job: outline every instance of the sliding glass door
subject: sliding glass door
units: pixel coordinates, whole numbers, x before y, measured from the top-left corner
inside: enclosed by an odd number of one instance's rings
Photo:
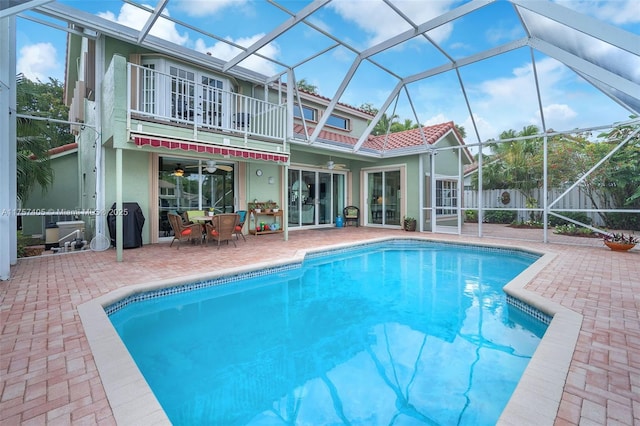
[[[158,177],[159,237],[169,236],[171,231],[167,217],[167,212],[174,212],[181,214],[189,210],[200,210],[207,211],[212,208],[215,213],[226,213],[235,211],[235,178],[233,165],[217,162],[218,167],[207,169],[206,160],[202,160],[159,156]]]
[[[334,224],[336,216],[341,215],[344,207],[346,186],[346,178],[344,173],[337,173],[321,171],[294,169],[289,169],[288,214],[289,228]]]
[[[401,220],[401,177],[400,170],[383,170],[379,171],[371,171],[366,173],[366,180],[367,188],[366,192],[367,204],[367,213],[366,211],[367,224],[400,226]]]

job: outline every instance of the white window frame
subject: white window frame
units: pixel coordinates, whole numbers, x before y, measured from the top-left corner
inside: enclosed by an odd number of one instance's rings
[[[216,127],[219,122],[223,128],[228,128],[230,124],[231,113],[233,106],[227,94],[230,90],[231,84],[229,79],[217,74],[206,72],[178,61],[172,61],[167,59],[150,56],[142,59],[142,66],[145,67],[152,65],[155,71],[162,74],[166,81],[160,82],[155,82],[155,87],[156,93],[155,100],[157,104],[154,111],[149,111],[149,113],[167,118],[172,118],[171,97],[171,80],[176,77],[171,74],[171,68],[173,67],[180,71],[188,73],[193,73],[194,79],[188,81],[195,86],[193,97],[193,106],[194,112],[193,117],[187,117],[200,125],[204,124]],[[222,83],[222,88],[217,87],[215,88],[224,91],[222,98],[222,116],[217,123],[211,124],[206,123],[203,119],[202,92],[204,86],[202,83],[203,77],[212,80]]]
[[[441,216],[451,216],[457,214],[458,186],[458,181],[454,179],[447,179],[437,178],[435,183],[436,215]]]
[[[298,104],[294,104],[294,117],[299,119],[303,119],[301,112],[300,114],[300,110],[305,111],[310,111],[312,116],[314,116],[312,118],[304,117],[304,120],[307,121],[313,122],[317,122],[318,114],[318,110],[315,108],[306,105],[302,105],[302,109]]]
[[[349,131],[351,130],[351,121],[349,118],[345,117],[335,114],[330,114],[330,116],[326,123],[327,126],[342,130]],[[335,118],[340,120],[344,120],[345,124],[345,126],[344,127],[331,124],[330,122],[332,118]]]

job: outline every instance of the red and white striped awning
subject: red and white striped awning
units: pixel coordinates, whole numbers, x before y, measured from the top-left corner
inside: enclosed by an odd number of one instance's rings
[[[202,144],[191,142],[177,141],[165,139],[145,137],[136,135],[132,137],[135,144],[140,147],[145,146],[149,146],[157,148],[164,148],[172,150],[180,150],[204,154],[210,154],[255,160],[270,161],[281,163],[287,163],[288,159],[288,154],[283,154],[271,153],[239,148]]]

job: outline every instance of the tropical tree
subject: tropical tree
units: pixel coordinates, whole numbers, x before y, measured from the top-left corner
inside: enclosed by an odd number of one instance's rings
[[[17,118],[17,156],[16,160],[17,180],[17,185],[16,192],[18,200],[22,203],[26,202],[28,196],[38,184],[42,189],[43,193],[48,189],[53,182],[54,174],[50,164],[49,153],[50,146],[47,137],[43,137],[42,125],[32,120],[23,118]]]
[[[591,207],[598,210],[622,208],[629,209],[640,209],[640,138],[637,134],[611,156],[608,160],[588,175],[582,176],[637,129],[638,125],[618,127],[608,133],[599,135],[596,141],[591,140],[588,134],[566,135],[558,135],[548,138],[547,183],[549,188],[562,188],[572,184],[580,179],[580,189],[591,202]],[[526,198],[526,207],[534,209],[538,206],[538,201],[533,197],[535,189],[541,187],[543,174],[542,166],[544,157],[542,137],[535,137],[519,140],[511,140],[519,137],[534,136],[539,132],[536,126],[527,126],[521,131],[509,130],[501,133],[500,139],[508,141],[490,143],[492,154],[483,156],[483,189],[496,189],[511,188],[521,191]],[[619,229],[640,229],[640,214],[598,212],[607,227]],[[472,182],[474,188],[478,188],[478,176],[474,175]]]
[[[412,123],[414,122],[410,119],[405,119],[402,123],[397,121],[392,123],[391,126],[391,133],[399,132],[418,128],[420,126],[416,123]]]
[[[364,103],[358,108],[372,115],[376,115],[379,111],[378,109],[374,107],[372,103]]]
[[[397,115],[388,116],[386,113],[383,113],[371,132],[375,136],[376,136],[385,134],[389,132],[393,123],[398,117]]]
[[[28,195],[38,184],[45,192],[52,183],[54,176],[49,160],[49,149],[59,146],[75,141],[69,130],[69,126],[43,120],[39,120],[35,117],[45,117],[57,120],[68,120],[68,108],[63,101],[63,86],[58,80],[52,79],[46,84],[39,81],[34,82],[20,75],[17,80],[17,113],[35,118],[18,117],[17,122],[17,156],[16,160],[17,176],[17,197],[23,204],[27,199]]]
[[[585,190],[595,208],[614,209],[618,208],[633,209],[640,209],[640,137],[637,132],[628,142],[619,149],[600,167],[584,179]],[[639,126],[619,126],[608,133],[599,135],[604,141],[599,143],[591,144],[585,155],[594,163],[602,158],[613,149],[622,141],[627,139]],[[599,214],[609,228],[640,230],[640,215],[636,214],[607,212]]]
[[[297,82],[297,88],[313,94],[319,94],[317,86],[314,85],[310,83],[305,79],[303,78]]]
[[[541,155],[542,139],[536,138],[512,140],[516,138],[532,136],[539,133],[538,128],[534,125],[525,127],[521,131],[509,130],[501,133],[500,140],[508,140],[504,142],[494,142],[488,144],[493,153],[487,160],[487,164],[483,171],[483,183],[484,189],[493,189],[512,188],[520,191],[528,199],[528,204],[532,205],[533,190],[541,186],[542,178],[542,159]],[[477,175],[474,179],[477,187]]]

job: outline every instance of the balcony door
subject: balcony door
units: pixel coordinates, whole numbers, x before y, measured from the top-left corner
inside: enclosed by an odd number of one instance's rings
[[[199,92],[198,105],[198,118],[199,124],[208,127],[222,128],[230,126],[229,119],[230,114],[228,108],[230,101],[224,91],[224,81],[205,75],[200,75],[201,84]]]
[[[162,59],[147,58],[143,65],[145,69],[140,90],[141,106],[143,111],[159,118],[167,118],[181,122],[214,128],[228,128],[230,124],[230,116],[231,100],[228,91],[229,83],[226,79]]]

